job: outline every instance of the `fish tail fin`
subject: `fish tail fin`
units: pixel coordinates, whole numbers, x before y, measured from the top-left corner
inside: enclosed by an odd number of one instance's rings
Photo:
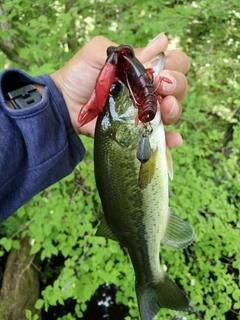
[[[178,287],[166,273],[163,273],[163,277],[158,283],[154,284],[148,285],[144,288],[141,284],[136,283],[136,289],[138,301],[139,308],[141,317],[142,320],[152,320],[161,308],[166,308],[174,310],[184,310],[188,308],[189,302],[187,298],[180,288]]]

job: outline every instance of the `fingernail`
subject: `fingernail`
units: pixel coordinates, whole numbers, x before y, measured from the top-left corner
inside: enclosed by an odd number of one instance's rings
[[[166,34],[163,32],[162,32],[159,34],[154,38],[150,40],[146,47],[148,47],[152,45],[154,43],[161,37]]]
[[[171,75],[169,74],[165,74],[167,75],[163,76],[171,80],[173,82],[171,83],[170,83],[163,81],[162,85],[162,89],[164,92],[165,93],[171,93],[176,89],[177,83],[176,79]]]
[[[177,116],[179,112],[179,108],[176,100],[174,98],[174,102],[172,107],[169,113],[169,116],[173,118]]]

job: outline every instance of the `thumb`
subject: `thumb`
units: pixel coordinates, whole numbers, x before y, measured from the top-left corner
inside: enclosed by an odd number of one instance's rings
[[[102,68],[106,60],[107,56],[107,48],[110,46],[117,46],[119,45],[115,43],[102,36],[97,36],[93,38],[77,53],[76,58],[77,60],[81,55],[81,59],[82,59],[88,63],[91,67],[96,68]]]

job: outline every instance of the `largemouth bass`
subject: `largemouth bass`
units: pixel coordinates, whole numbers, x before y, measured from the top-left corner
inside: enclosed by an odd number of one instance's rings
[[[188,300],[181,290],[161,268],[159,255],[161,241],[173,249],[182,249],[193,243],[194,235],[191,226],[169,210],[168,181],[168,173],[172,178],[173,172],[171,155],[166,146],[164,128],[161,120],[159,107],[155,117],[150,124],[145,125],[141,123],[136,127],[134,121],[137,114],[137,109],[133,107],[128,89],[119,81],[114,84],[108,101],[97,121],[94,146],[95,177],[104,212],[104,216],[97,231],[97,235],[106,237],[117,241],[123,246],[127,248],[134,268],[136,279],[135,285],[139,309],[142,320],[152,320],[161,307],[177,310],[185,310],[189,304]],[[139,148],[139,142],[146,131],[146,125],[151,149],[151,158],[145,163],[141,163],[137,158],[136,154]]]

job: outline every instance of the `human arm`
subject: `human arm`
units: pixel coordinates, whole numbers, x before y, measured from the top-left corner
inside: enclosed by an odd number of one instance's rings
[[[62,178],[72,172],[75,167],[84,157],[85,151],[80,139],[73,129],[65,103],[62,96],[49,75],[44,75],[32,78],[20,71],[15,69],[9,69],[0,73],[0,182],[0,221],[6,218],[36,194]],[[7,100],[3,93],[8,92],[21,87],[30,83],[39,85],[43,87],[42,98],[40,102],[31,107],[19,110],[12,109],[6,102]]]

